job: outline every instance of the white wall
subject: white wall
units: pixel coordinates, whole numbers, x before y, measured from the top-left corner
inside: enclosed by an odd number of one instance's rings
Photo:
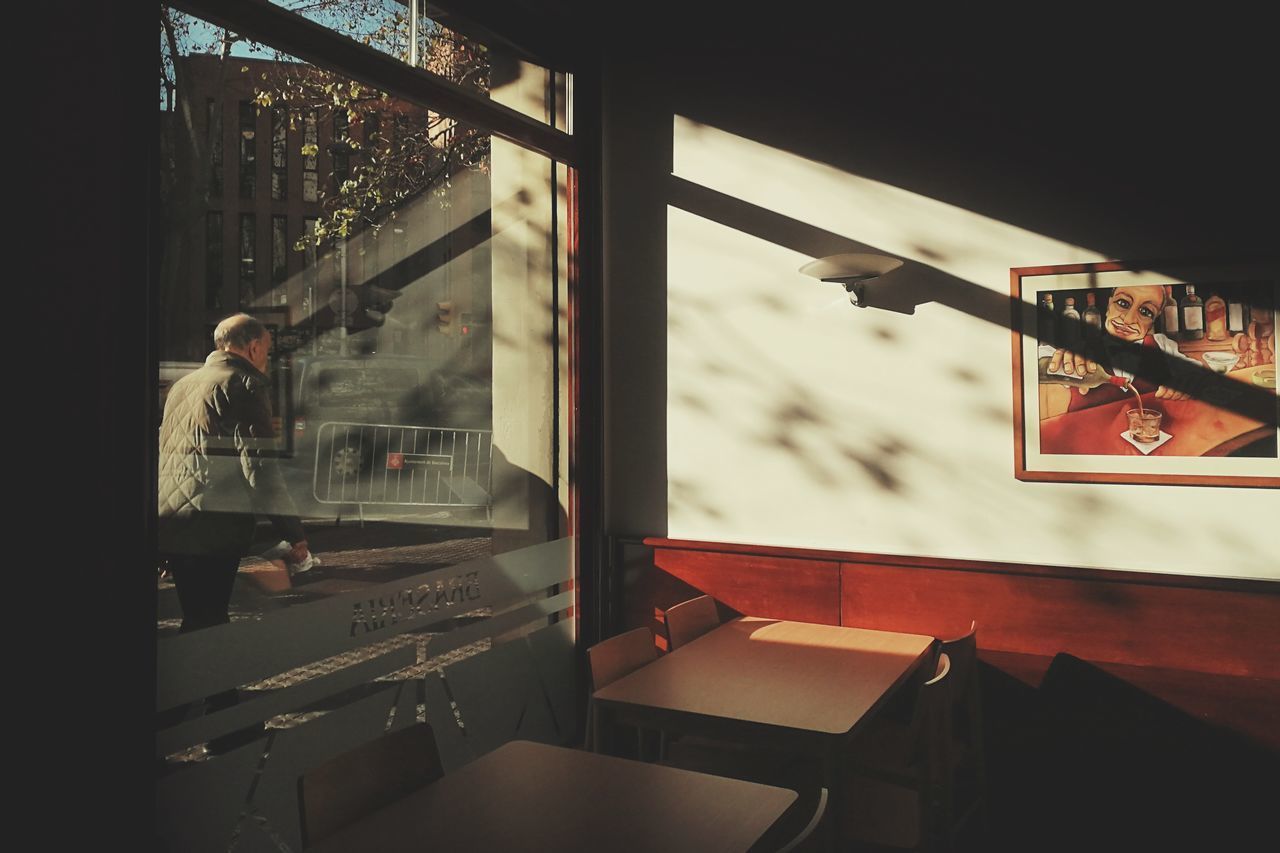
[[[1233,577],[1280,579],[1280,539],[1270,529],[1280,514],[1280,493],[1262,489],[1032,483],[1014,478],[1009,269],[1015,267],[1155,256],[1186,258],[1208,250],[1256,249],[1258,228],[1236,240],[1226,220],[1249,221],[1242,211],[1198,207],[1218,189],[1204,174],[1186,172],[1168,190],[1184,189],[1196,245],[1156,224],[1179,221],[1140,185],[1109,199],[1082,191],[1055,201],[1026,176],[1063,186],[1067,162],[1051,154],[1074,150],[1071,133],[1054,134],[1044,162],[966,162],[945,136],[890,139],[869,119],[865,129],[848,117],[824,128],[821,105],[801,110],[754,85],[770,72],[708,57],[692,61],[717,84],[655,76],[658,61],[641,55],[611,59],[606,77],[606,523],[610,532],[754,544]],[[842,289],[798,274],[820,245],[885,252],[910,262],[894,276],[922,302],[913,315],[850,306]],[[995,177],[991,194],[964,198],[964,187],[984,187],[983,169]],[[1108,154],[1097,141],[1087,156],[1101,162]],[[1105,186],[1124,170],[1116,164],[1098,183]],[[1131,144],[1116,162],[1143,155]],[[882,101],[914,96],[889,90]]]
[[[942,304],[922,304],[913,315],[849,305],[843,289],[796,272],[810,257],[672,206],[667,233],[667,413],[668,535],[677,538],[958,558],[1231,576],[1280,577],[1280,540],[1267,530],[1280,513],[1280,493],[1274,490],[1037,483],[1019,482],[1013,476],[1011,348],[1009,329]],[[677,116],[673,123],[675,176],[945,273],[1005,296],[1011,267],[1108,260],[1103,256],[911,192],[869,180]],[[910,266],[893,275],[911,277]]]

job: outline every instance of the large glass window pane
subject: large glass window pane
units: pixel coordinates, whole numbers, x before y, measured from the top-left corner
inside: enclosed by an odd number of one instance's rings
[[[161,20],[177,50],[168,63],[170,101],[164,100],[160,251],[158,361],[167,410],[159,445],[161,550],[157,586],[162,821],[226,809],[228,844],[298,848],[295,782],[306,761],[334,747],[333,732],[384,731],[389,720],[425,719],[422,677],[447,654],[463,658],[495,643],[499,628],[449,647],[456,630],[498,619],[505,637],[567,614],[572,566],[567,558],[563,435],[556,392],[565,389],[563,337],[558,333],[564,287],[565,172],[545,158],[416,104],[264,47],[165,7]],[[271,334],[264,364],[269,424],[191,444],[174,425],[209,429],[196,408],[183,408],[215,347],[212,330],[234,310],[237,301]],[[207,134],[184,131],[185,97],[236,130],[240,140],[227,180],[240,187],[258,159],[246,133],[271,139],[272,192],[210,194],[212,145]],[[252,790],[214,779],[207,785],[190,781],[198,774],[230,772],[225,707],[237,699],[236,711],[266,724],[245,736],[274,735],[249,767],[263,766]],[[189,546],[222,568],[222,617],[193,622],[191,604],[209,598],[192,579]],[[271,518],[296,518],[319,565],[292,576],[273,549],[289,531]],[[204,538],[173,539],[173,519],[195,514],[217,526],[212,555]],[[194,845],[180,834],[202,823],[174,819],[165,825],[180,850]],[[204,490],[209,482],[236,484],[232,491]],[[345,692],[319,694],[323,685],[342,682]],[[495,86],[491,98],[517,97]]]

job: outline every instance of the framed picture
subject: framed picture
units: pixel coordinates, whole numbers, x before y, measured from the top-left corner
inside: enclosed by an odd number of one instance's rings
[[[1014,268],[1011,273],[1015,450],[1015,477],[1029,481],[1280,487],[1280,461],[1276,380],[1276,334],[1280,289],[1276,263],[1134,263],[1119,262]]]

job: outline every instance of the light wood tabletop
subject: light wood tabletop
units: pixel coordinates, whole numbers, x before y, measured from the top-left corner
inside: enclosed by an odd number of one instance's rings
[[[934,639],[928,636],[741,616],[593,693],[597,704],[625,719],[649,718],[667,728],[682,715],[708,720],[714,719],[818,736],[847,736],[901,685],[924,659]]]
[[[311,848],[316,853],[345,853],[352,850],[397,851],[484,851],[607,851],[625,853],[685,850],[731,853],[746,851],[799,799],[796,791],[527,741],[511,741],[423,789],[347,827]]]

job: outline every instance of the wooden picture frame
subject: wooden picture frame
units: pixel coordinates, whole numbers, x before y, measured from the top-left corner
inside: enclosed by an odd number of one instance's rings
[[[1011,268],[1015,477],[1022,481],[1220,486],[1276,488],[1280,485],[1280,400],[1275,389],[1277,316],[1280,305],[1280,264],[1271,262],[1110,262]]]

